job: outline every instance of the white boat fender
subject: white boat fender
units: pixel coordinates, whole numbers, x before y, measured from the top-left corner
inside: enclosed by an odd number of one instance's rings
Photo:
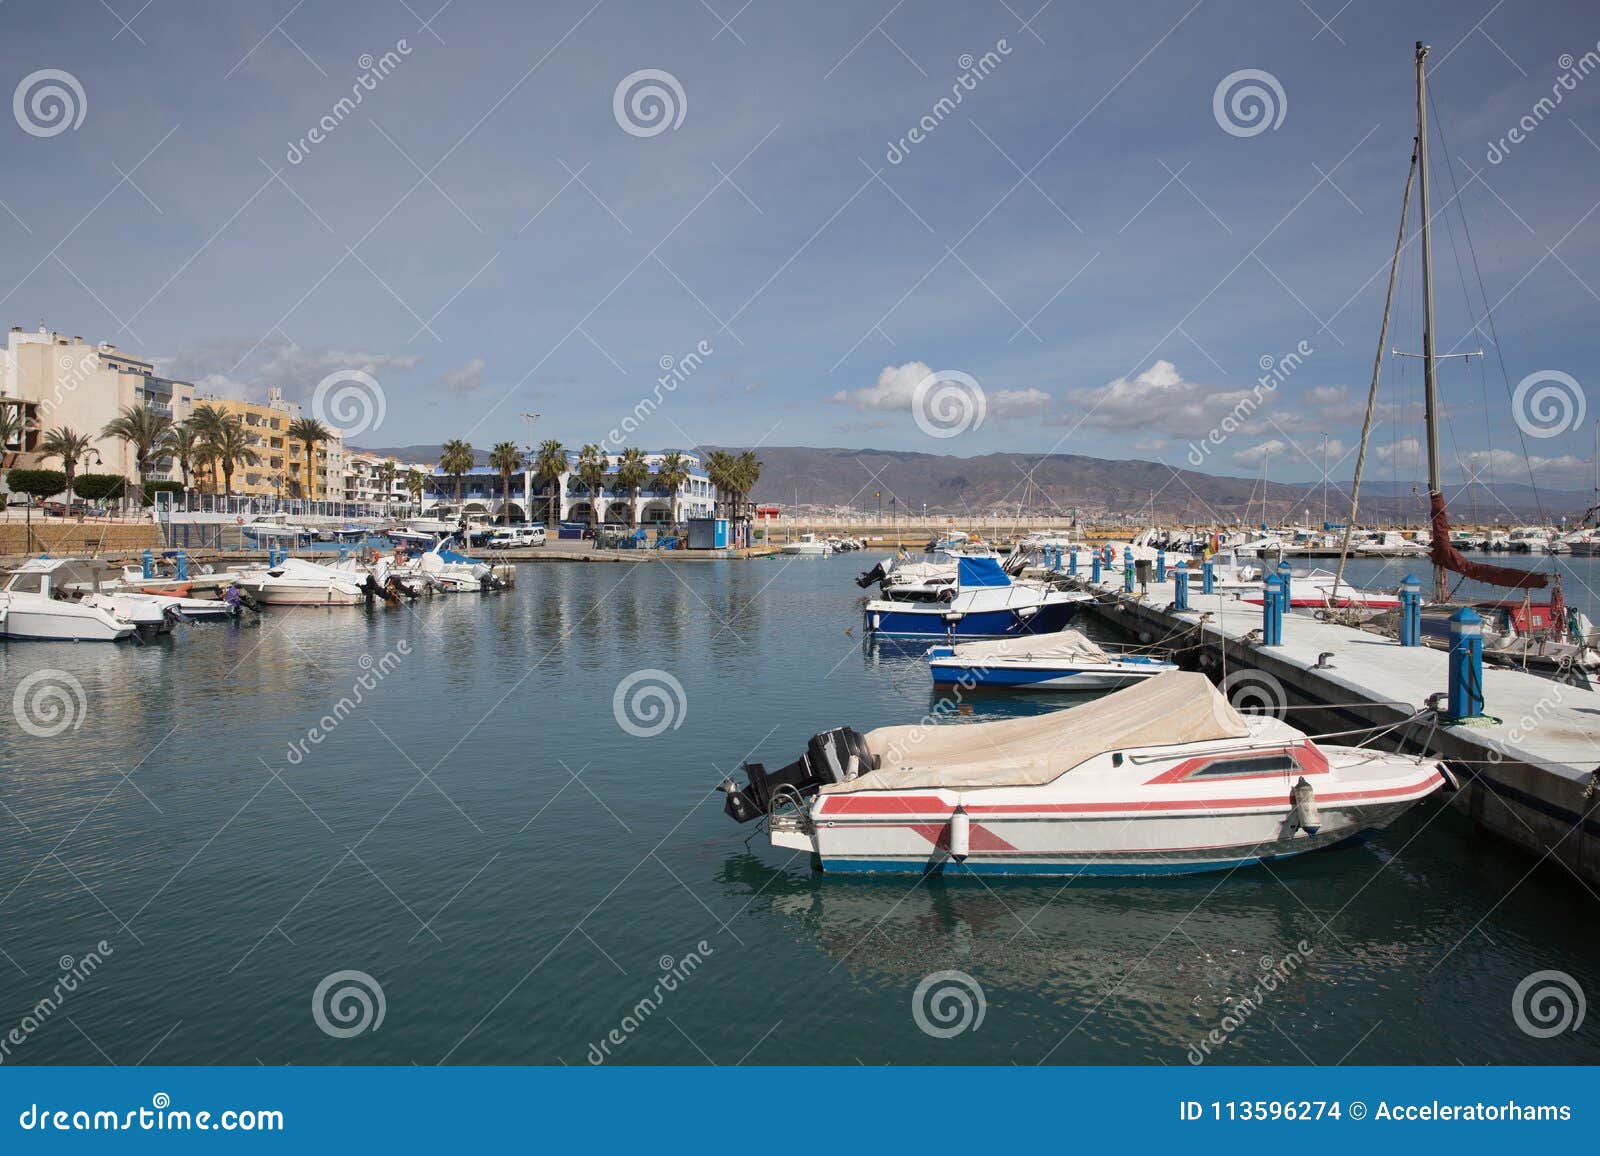
[[[1315,835],[1320,829],[1320,818],[1312,785],[1302,776],[1291,791],[1292,818],[1296,827],[1303,830],[1309,835]]]
[[[952,858],[960,862],[968,856],[970,848],[970,820],[967,812],[958,804],[950,819],[949,826],[949,850]]]

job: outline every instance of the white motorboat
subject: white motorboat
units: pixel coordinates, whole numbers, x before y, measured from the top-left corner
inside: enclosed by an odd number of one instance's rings
[[[1057,590],[1042,585],[1014,581],[993,557],[963,557],[958,560],[956,587],[947,599],[926,602],[880,599],[867,602],[864,610],[866,631],[877,637],[940,638],[1004,637],[1021,634],[1053,633],[1067,626],[1081,604],[1093,597],[1087,594]]]
[[[54,580],[62,560],[32,559],[12,572],[4,588],[0,590],[0,638],[69,641],[114,641],[131,637],[138,628],[138,623],[106,606],[69,600]]]
[[[67,558],[53,561],[55,568],[51,575],[52,586],[65,596],[86,605],[103,607],[135,623],[142,635],[148,636],[170,630],[175,621],[195,622],[224,620],[238,616],[238,605],[220,597],[207,599],[191,597],[185,584],[166,590],[151,591],[126,588],[122,577],[110,578],[100,563],[89,560]]]
[[[1429,551],[1426,545],[1406,537],[1398,530],[1371,530],[1358,532],[1351,537],[1350,552],[1352,556],[1369,557],[1426,557]],[[1335,544],[1343,543],[1341,537]]]
[[[1069,629],[1054,633],[932,647],[928,652],[930,670],[935,686],[992,687],[1040,690],[1092,691],[1120,688],[1177,668],[1166,652],[1123,652],[1107,649],[1080,632]]]
[[[506,573],[497,575],[497,568],[455,551],[450,539],[443,539],[409,565],[395,568],[392,575],[404,581],[420,580],[443,592],[452,593],[469,593],[501,588],[510,584],[509,579],[515,568],[503,567]]]
[[[780,548],[780,554],[796,556],[825,556],[833,553],[833,548],[829,541],[812,533],[804,533],[794,541],[786,543]]]
[[[313,540],[317,533],[309,527],[288,522],[286,515],[277,514],[260,517],[242,527],[241,532],[245,537],[253,541],[292,545]]]
[[[239,585],[247,594],[262,604],[281,606],[314,606],[353,605],[366,600],[369,575],[349,567],[328,566],[291,556],[275,566],[243,571],[239,576]]]
[[[189,599],[220,599],[223,591],[240,577],[236,571],[212,571],[209,566],[203,566],[181,579],[165,571],[147,578],[141,565],[127,565],[122,568],[120,576],[101,582],[100,590],[104,592],[121,592],[166,595]]]
[[[1384,827],[1446,781],[1442,766],[1414,757],[1319,743],[1271,715],[1240,716],[1200,673],[1168,672],[1085,705],[1037,716],[980,723],[883,727],[863,735],[845,726],[814,736],[800,760],[769,773],[760,763],[745,763],[746,786],[724,781],[725,811],[739,823],[766,816],[773,847],[812,853],[824,872],[855,873],[1046,875],[1166,875],[1241,867],[1327,848]]]

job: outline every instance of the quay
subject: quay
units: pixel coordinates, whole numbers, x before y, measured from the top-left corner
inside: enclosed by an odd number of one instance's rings
[[[1427,753],[1445,762],[1462,785],[1450,801],[1486,832],[1545,860],[1555,860],[1591,886],[1600,882],[1600,692],[1518,670],[1485,665],[1482,672],[1484,716],[1451,725],[1426,718],[1407,723],[1447,689],[1449,652],[1424,646],[1402,646],[1394,638],[1296,613],[1284,614],[1280,645],[1263,645],[1263,609],[1232,594],[1202,594],[1199,566],[1190,568],[1186,610],[1175,609],[1176,583],[1172,576],[1128,595],[1120,568],[1095,585],[1085,576],[1063,578],[1069,586],[1100,595],[1088,608],[1102,622],[1137,637],[1141,643],[1172,648],[1185,662],[1219,675],[1232,700],[1248,708],[1280,697],[1292,723],[1309,733],[1326,735],[1358,728],[1393,728],[1374,740],[1388,748]]]

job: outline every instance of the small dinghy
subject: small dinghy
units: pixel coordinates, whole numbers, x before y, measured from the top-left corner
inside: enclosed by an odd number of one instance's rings
[[[1386,826],[1446,781],[1441,766],[1421,758],[1316,742],[1275,716],[1238,714],[1204,675],[1173,670],[1087,704],[1039,716],[988,722],[885,727],[863,734],[844,726],[812,737],[802,758],[770,773],[759,763],[745,763],[746,786],[724,781],[725,811],[739,823],[766,817],[773,847],[810,852],[825,872],[851,873],[1049,875],[1169,875],[1240,867],[1323,849]]]
[[[927,652],[934,684],[1029,689],[1083,691],[1117,689],[1178,668],[1164,652],[1121,653],[1107,650],[1077,630],[1066,630],[1055,633],[933,647]]]

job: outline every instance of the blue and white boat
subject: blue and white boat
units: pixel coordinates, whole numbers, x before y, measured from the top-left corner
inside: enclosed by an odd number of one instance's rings
[[[945,601],[911,602],[883,599],[869,601],[864,609],[866,630],[877,637],[933,638],[1004,638],[1023,634],[1054,633],[1065,627],[1090,595],[1053,589],[1040,585],[1014,582],[996,559],[989,557],[963,557],[958,560],[957,582]]]
[[[927,652],[934,685],[998,687],[1035,690],[1096,691],[1123,687],[1178,668],[1165,651],[1120,652],[1108,650],[1078,631],[1066,630],[1056,633],[934,647]]]

